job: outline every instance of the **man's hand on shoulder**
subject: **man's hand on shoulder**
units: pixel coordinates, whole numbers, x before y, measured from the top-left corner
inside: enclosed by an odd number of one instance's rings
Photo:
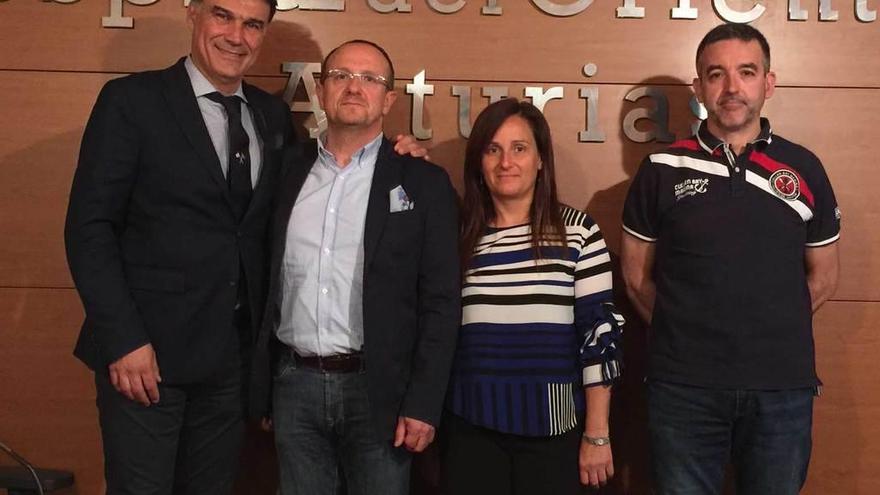
[[[417,453],[421,452],[434,440],[435,432],[435,428],[429,424],[413,418],[405,417],[399,417],[394,439],[394,447],[399,447],[403,444],[411,452]]]
[[[151,344],[146,344],[125,355],[109,365],[110,380],[115,389],[129,399],[147,406],[160,400],[158,385],[161,379],[155,353]]]
[[[428,153],[428,149],[421,145],[414,136],[398,134],[394,139],[394,148],[395,152],[401,155],[408,155],[426,160],[430,160]]]

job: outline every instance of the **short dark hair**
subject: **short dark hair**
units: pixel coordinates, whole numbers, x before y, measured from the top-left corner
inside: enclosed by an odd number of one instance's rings
[[[542,258],[541,247],[564,244],[565,232],[556,189],[554,155],[549,125],[542,112],[530,103],[512,98],[506,98],[487,106],[476,118],[466,148],[463,174],[464,194],[461,215],[460,259],[463,272],[467,269],[473,256],[474,247],[496,215],[493,201],[483,178],[482,163],[483,156],[499,128],[511,117],[518,116],[526,120],[533,134],[541,164],[537,174],[530,215],[533,249],[536,258]]]
[[[335,53],[340,49],[348,45],[355,44],[362,44],[370,46],[376,49],[383,57],[388,65],[390,73],[387,77],[389,82],[390,87],[387,89],[393,89],[395,78],[395,72],[393,64],[390,57],[385,49],[384,49],[376,43],[371,41],[360,39],[354,39],[345,42],[332,49],[323,59],[321,65],[321,81],[323,82],[326,76],[327,65]]]
[[[277,0],[264,0],[268,5],[270,9],[269,22],[273,19],[277,9]],[[202,0],[190,0],[190,4],[198,4],[202,3]]]
[[[765,72],[770,71],[770,49],[768,41],[762,33],[757,29],[747,24],[733,23],[726,23],[715,27],[706,34],[698,46],[695,60],[698,76],[700,69],[700,60],[706,48],[710,45],[724,40],[735,39],[745,42],[753,41],[757,41],[761,48],[763,55],[763,61]]]

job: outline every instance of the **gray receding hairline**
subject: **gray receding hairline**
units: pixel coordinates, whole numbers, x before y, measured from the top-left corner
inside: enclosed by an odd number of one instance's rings
[[[268,6],[269,4],[270,9],[269,22],[273,19],[277,9],[277,0],[263,0]],[[190,0],[190,5],[197,4],[202,4],[204,0]]]

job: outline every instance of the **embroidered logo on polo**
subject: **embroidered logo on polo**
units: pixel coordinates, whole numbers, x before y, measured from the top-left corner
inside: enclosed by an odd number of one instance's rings
[[[691,178],[685,180],[674,186],[674,190],[675,200],[678,201],[684,198],[698,194],[702,194],[707,192],[709,179],[707,178]]]
[[[792,171],[785,169],[780,169],[771,174],[768,180],[772,191],[781,198],[789,201],[797,199],[800,194],[800,186],[798,178]]]

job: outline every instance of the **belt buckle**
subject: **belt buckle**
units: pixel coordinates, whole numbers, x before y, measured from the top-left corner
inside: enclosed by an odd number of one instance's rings
[[[360,355],[356,353],[350,354],[342,354],[332,355],[325,357],[319,357],[319,367],[321,371],[332,372],[354,372],[353,365],[360,367]]]

